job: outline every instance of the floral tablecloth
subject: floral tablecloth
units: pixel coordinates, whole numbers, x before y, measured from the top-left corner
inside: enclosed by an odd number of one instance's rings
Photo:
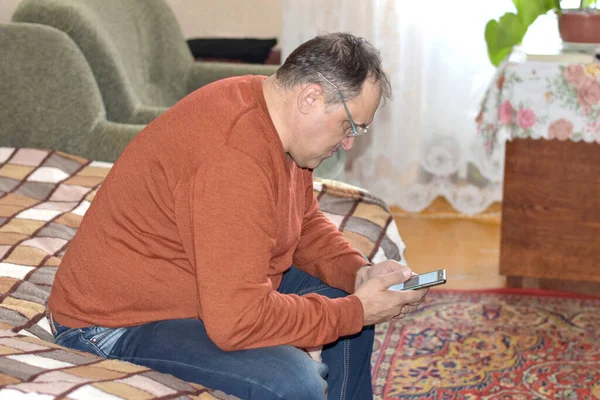
[[[561,63],[544,61],[516,62],[510,60],[500,65],[489,88],[483,99],[480,113],[476,119],[478,131],[482,138],[486,148],[490,153],[503,141],[527,137],[592,142],[600,142],[600,63],[585,64]]]

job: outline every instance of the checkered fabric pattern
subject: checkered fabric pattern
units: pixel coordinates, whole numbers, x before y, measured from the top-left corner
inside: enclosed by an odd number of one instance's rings
[[[406,248],[399,234],[397,226],[387,204],[377,197],[363,189],[333,180],[314,178],[313,183],[314,190],[318,200],[320,209],[338,228],[353,247],[360,251],[371,261],[375,263],[390,259],[406,264],[404,253]]]
[[[48,323],[45,317],[45,304],[57,269],[69,241],[74,235],[98,188],[108,172],[112,164],[93,162],[63,153],[44,150],[0,148],[0,300],[0,329],[10,325],[13,331],[36,336],[46,340],[52,340]]]
[[[0,329],[0,398],[9,399],[18,399],[26,393],[28,399],[50,399],[58,397],[65,399],[96,399],[100,400],[169,398],[174,399],[236,399],[221,392],[210,390],[197,384],[183,382],[171,375],[159,373],[148,368],[120,361],[103,359],[90,354],[66,349],[52,343]]]
[[[89,354],[74,351],[53,344],[49,325],[45,315],[46,302],[62,257],[112,164],[92,161],[61,152],[28,148],[0,148],[0,398],[17,398],[21,394],[40,396],[32,398],[103,399],[162,398],[193,399],[229,399],[234,397],[193,384],[183,382],[171,376],[120,361],[105,360]],[[353,245],[375,263],[388,258],[403,261],[404,246],[388,208],[380,199],[360,189],[333,181],[315,179],[314,188],[322,210]]]

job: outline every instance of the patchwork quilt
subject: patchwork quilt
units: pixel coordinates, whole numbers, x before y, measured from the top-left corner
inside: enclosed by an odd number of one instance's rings
[[[196,384],[188,383],[143,367],[119,361],[107,360],[85,353],[70,350],[53,344],[48,322],[45,316],[45,305],[57,270],[69,243],[112,165],[108,163],[94,161],[57,151],[28,148],[0,148],[0,398],[18,398],[27,394],[27,398],[106,399],[160,398],[181,399],[229,399],[234,397]],[[334,181],[315,179],[314,187],[321,209],[353,245],[375,263],[389,258],[404,262],[403,256],[405,248],[387,205],[377,197],[361,189]]]

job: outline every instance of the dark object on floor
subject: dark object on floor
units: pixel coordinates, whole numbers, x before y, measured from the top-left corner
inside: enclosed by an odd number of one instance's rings
[[[203,39],[198,38],[186,40],[193,55],[196,59],[201,59],[237,61],[247,63],[253,63],[264,64],[270,54],[272,49],[277,43],[277,39],[233,39],[225,38]]]

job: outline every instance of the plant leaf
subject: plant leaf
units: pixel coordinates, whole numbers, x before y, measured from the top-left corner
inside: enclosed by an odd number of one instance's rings
[[[520,19],[513,13],[508,12],[504,14],[499,20],[498,35],[498,42],[501,47],[512,46],[521,42],[527,30],[528,26],[521,23]]]
[[[581,7],[584,8],[591,8],[592,4],[593,5],[595,9],[596,1],[597,0],[581,0]]]
[[[521,43],[527,29],[521,22],[517,15],[509,12],[504,14],[498,21],[494,20],[490,20],[486,25],[485,32],[485,37],[488,48],[488,55],[493,65],[498,66],[502,61],[511,51],[514,45]]]
[[[549,11],[554,8],[555,4],[554,0],[513,0],[513,4],[514,4],[517,10],[517,14],[523,26],[528,27],[536,20],[538,16],[546,14]]]

